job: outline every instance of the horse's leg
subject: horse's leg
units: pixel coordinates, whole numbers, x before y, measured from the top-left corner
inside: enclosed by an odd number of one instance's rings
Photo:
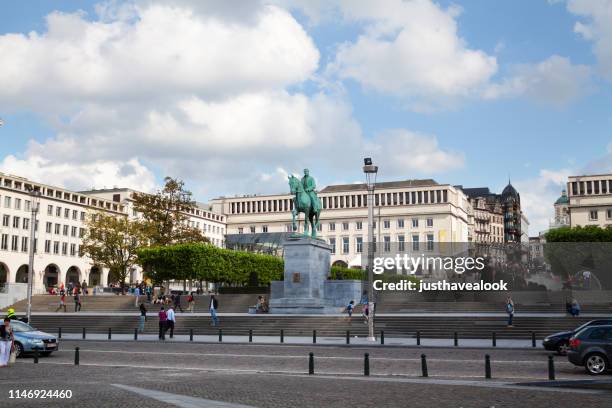
[[[308,208],[306,207],[304,210],[304,216],[305,214],[304,221],[304,236],[308,236],[309,234],[309,228],[308,230],[309,224],[309,220],[310,212]]]
[[[316,236],[316,231],[319,225],[319,223],[320,209],[313,213],[314,217],[313,235],[313,238],[317,237]]]
[[[292,227],[293,231],[291,232],[295,232],[297,231],[296,220],[296,210],[295,208],[291,210],[292,216]]]

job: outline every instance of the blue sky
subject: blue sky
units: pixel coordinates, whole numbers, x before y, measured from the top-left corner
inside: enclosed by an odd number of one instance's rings
[[[151,190],[168,174],[183,178],[201,201],[220,195],[285,191],[286,174],[310,167],[320,184],[359,181],[362,156],[371,155],[380,166],[381,179],[433,178],[442,183],[487,187],[500,192],[510,177],[522,195],[532,235],[545,228],[553,205],[568,175],[612,170],[612,52],[612,0],[551,0],[473,1],[388,0],[379,2],[283,0],[240,2],[174,0],[96,1],[4,1],[0,12],[0,116],[3,120],[0,170],[75,189],[118,185]]]

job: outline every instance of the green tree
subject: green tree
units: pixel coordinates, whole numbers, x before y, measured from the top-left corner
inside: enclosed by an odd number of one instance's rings
[[[134,193],[134,210],[141,216],[148,235],[150,246],[164,246],[181,243],[198,242],[209,242],[200,230],[189,225],[189,214],[197,210],[196,202],[192,200],[192,193],[185,189],[183,181],[175,178],[165,177],[165,186],[154,194]]]
[[[109,269],[111,274],[120,282],[123,287],[130,270],[136,263],[138,249],[148,244],[148,237],[143,223],[131,220],[124,216],[107,214],[100,212],[89,214],[86,224],[86,230],[81,247],[81,252],[91,258],[94,263]]]

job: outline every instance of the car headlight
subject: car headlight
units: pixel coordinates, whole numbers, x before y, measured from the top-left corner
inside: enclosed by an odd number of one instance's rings
[[[548,342],[550,339],[550,337],[545,337],[543,341],[546,342]]]
[[[42,345],[45,343],[42,340],[38,339],[31,339],[30,342],[30,344],[35,345]]]

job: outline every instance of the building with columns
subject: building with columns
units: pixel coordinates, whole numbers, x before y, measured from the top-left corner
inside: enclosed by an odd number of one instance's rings
[[[569,212],[570,227],[594,225],[604,228],[612,225],[612,174],[600,174],[598,175],[592,175],[572,176],[568,178],[567,189],[569,200],[568,208]]]

